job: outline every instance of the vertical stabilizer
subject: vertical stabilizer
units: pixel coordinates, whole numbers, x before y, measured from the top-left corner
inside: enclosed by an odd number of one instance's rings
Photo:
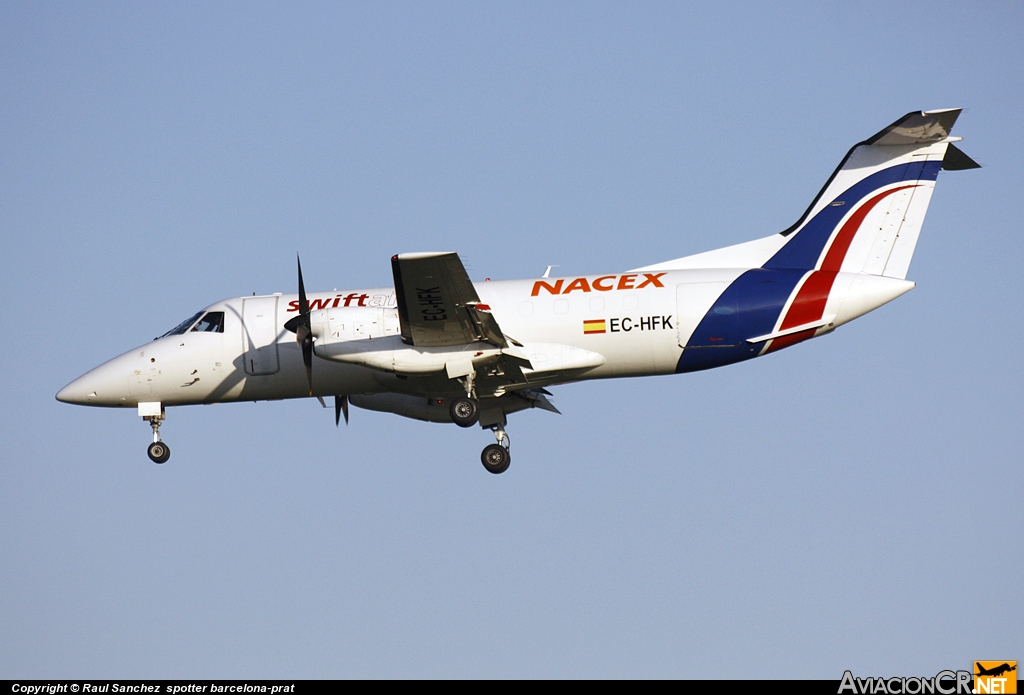
[[[853,147],[800,220],[781,234],[788,240],[762,267],[769,269],[795,269],[863,273],[905,279],[940,168],[970,168],[978,166],[959,150],[947,154],[952,142],[959,139],[948,136],[961,110],[946,110],[910,113],[865,141]]]
[[[778,234],[748,242],[647,266],[637,270],[658,270],[712,268],[752,268],[861,273],[905,279],[940,168],[949,171],[979,168],[978,164],[953,144],[961,139],[949,135],[962,109],[950,109],[909,113],[851,149],[797,223]]]

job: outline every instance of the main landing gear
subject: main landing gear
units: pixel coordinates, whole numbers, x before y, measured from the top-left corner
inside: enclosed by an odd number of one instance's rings
[[[476,397],[475,382],[475,373],[471,371],[462,381],[468,395],[453,400],[450,406],[450,415],[454,423],[463,428],[472,427],[479,420],[479,403]]]
[[[464,428],[472,427],[478,421],[479,413],[479,405],[477,400],[468,396],[458,398],[453,400],[450,406],[450,415],[455,424]]]
[[[492,430],[497,440],[497,444],[492,444],[485,447],[481,454],[481,461],[486,470],[493,474],[499,474],[505,472],[510,464],[510,440],[504,429],[505,419],[503,413],[498,424],[492,424],[486,420],[483,426]],[[457,425],[464,428],[471,427],[480,420],[480,409],[475,387],[475,371],[470,371],[467,375],[459,379],[466,391],[466,396],[457,398],[451,402],[449,411],[452,421]]]
[[[159,416],[145,416],[144,419],[150,423],[153,431],[153,441],[148,447],[147,452],[149,457],[154,463],[161,464],[165,463],[170,457],[170,450],[169,446],[161,441],[159,433],[160,426],[165,417],[162,412]]]
[[[492,428],[499,443],[489,445],[482,450],[481,459],[482,463],[486,470],[493,474],[499,474],[505,472],[508,468],[510,464],[510,439],[502,426],[499,425]]]

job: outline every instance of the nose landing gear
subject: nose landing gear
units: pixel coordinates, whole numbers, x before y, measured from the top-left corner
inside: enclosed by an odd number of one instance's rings
[[[504,429],[500,424],[492,428],[499,443],[489,445],[482,450],[481,459],[482,463],[486,470],[493,474],[499,474],[505,472],[508,468],[510,464],[510,439]]]
[[[154,463],[161,464],[165,463],[170,457],[170,447],[160,440],[159,430],[160,426],[165,417],[162,412],[160,415],[150,416],[145,416],[144,419],[150,423],[153,431],[153,442],[148,446],[147,453],[149,457]]]

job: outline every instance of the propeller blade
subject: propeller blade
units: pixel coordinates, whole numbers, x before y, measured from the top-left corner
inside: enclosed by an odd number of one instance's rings
[[[335,396],[335,406],[336,426],[340,425],[340,418],[343,412],[346,423],[347,425],[349,422],[349,415],[348,398],[346,394],[345,396]]]
[[[287,321],[284,325],[285,329],[296,334],[296,342],[300,345],[309,389],[309,395],[313,396],[312,366],[313,356],[313,338],[311,330],[310,311],[308,300],[305,292],[300,260],[297,253],[299,305],[299,314]]]
[[[309,314],[309,304],[305,293],[302,273],[301,268],[301,262],[297,253],[298,277],[299,309],[300,315],[305,316]]]
[[[307,333],[311,332],[311,324],[309,318],[310,309],[307,297],[305,292],[300,260],[297,253],[298,277],[299,309],[298,315],[292,318],[283,325],[286,329],[296,334],[298,344],[303,344],[305,336],[301,333],[300,328],[304,327]]]
[[[303,361],[305,368],[309,391],[309,395],[313,396],[312,368],[313,344],[312,335],[307,331],[305,336],[301,342]]]

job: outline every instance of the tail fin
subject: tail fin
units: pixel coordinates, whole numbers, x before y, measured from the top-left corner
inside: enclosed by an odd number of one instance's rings
[[[867,140],[854,146],[799,221],[780,234],[788,240],[761,266],[770,269],[795,269],[856,272],[905,279],[940,168],[953,170],[979,167],[969,157],[951,144],[960,138],[950,138],[949,133],[961,110],[946,110],[910,113]]]

